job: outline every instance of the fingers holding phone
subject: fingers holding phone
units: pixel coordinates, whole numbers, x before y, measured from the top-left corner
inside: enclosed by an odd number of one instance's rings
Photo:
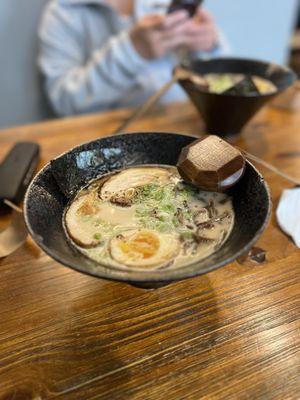
[[[218,30],[215,23],[213,18],[209,12],[199,7],[193,19],[190,20],[190,23],[185,32],[185,36],[183,39],[184,45],[182,46],[191,51],[209,51],[213,49],[216,45],[218,41]]]
[[[175,42],[169,39],[173,37],[179,37],[185,33],[185,27],[189,17],[185,10],[180,10],[168,15],[163,15],[155,14],[144,17],[135,24],[130,31],[130,37],[133,44],[138,53],[145,59],[156,59],[162,57],[175,48]]]
[[[196,9],[193,18],[190,18],[190,14],[187,10],[182,8],[165,15],[154,14],[146,16],[137,22],[132,28],[130,32],[130,37],[133,44],[138,53],[144,58],[149,60],[163,57],[170,52],[179,48],[189,51],[208,51],[214,47],[217,41],[217,30],[210,14],[206,11],[199,7],[199,0],[197,3]]]
[[[215,47],[218,41],[218,32],[214,21],[210,13],[206,11],[201,7],[203,0],[172,0],[167,12],[171,14],[179,11],[177,10],[186,10],[190,18],[188,22],[181,26],[177,33],[182,36],[179,38],[172,38],[173,43],[177,43],[179,48],[181,47],[189,51],[208,51]]]

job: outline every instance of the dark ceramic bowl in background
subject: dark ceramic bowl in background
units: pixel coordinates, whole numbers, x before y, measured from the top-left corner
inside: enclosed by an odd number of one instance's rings
[[[25,199],[24,211],[26,224],[31,235],[35,241],[46,253],[59,262],[78,271],[101,278],[122,281],[138,286],[148,288],[159,287],[171,282],[206,273],[222,266],[232,261],[250,249],[261,234],[266,226],[270,214],[271,204],[269,192],[263,178],[251,164],[247,162],[245,173],[241,180],[228,193],[232,196],[235,213],[235,221],[232,233],[222,248],[212,255],[200,261],[175,270],[164,270],[147,272],[135,270],[130,271],[111,269],[90,260],[78,252],[69,244],[63,228],[62,219],[65,208],[69,200],[84,186],[92,179],[109,172],[136,165],[151,164],[176,165],[181,149],[197,138],[174,134],[153,132],[128,134],[104,138],[79,146],[60,156],[44,167],[33,180],[27,192]]]
[[[294,83],[297,78],[295,73],[287,67],[281,66],[271,63],[256,60],[233,58],[217,58],[209,60],[195,60],[184,65],[183,67],[201,75],[212,73],[239,73],[249,75],[255,75],[270,80],[277,88],[276,93],[261,95],[230,95],[210,93],[200,89],[188,80],[179,80],[180,84],[187,94],[201,115],[205,123],[207,133],[218,135],[222,137],[228,138],[236,136],[259,109],[276,96]]]

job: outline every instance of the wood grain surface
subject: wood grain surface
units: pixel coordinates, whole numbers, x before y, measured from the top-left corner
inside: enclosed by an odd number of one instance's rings
[[[151,400],[206,399],[288,400],[300,398],[300,253],[291,240],[279,230],[273,213],[271,223],[257,244],[266,250],[267,262],[262,264],[236,262],[204,276],[187,280],[153,291],[146,291],[123,284],[100,280],[75,272],[53,261],[35,246],[30,240],[18,251],[0,262],[0,399],[68,399]],[[107,135],[130,114],[128,109],[114,112],[54,121],[0,131],[0,159],[18,140],[32,140],[40,143],[42,152],[41,166],[55,156],[77,144]],[[300,179],[300,114],[266,107],[248,126],[237,144]],[[130,130],[150,130],[184,132],[198,136],[203,130],[202,123],[191,105],[170,105],[152,112],[133,125]],[[269,172],[262,170],[270,186],[275,208],[282,190],[291,185]],[[5,227],[9,218],[0,216],[0,227]]]

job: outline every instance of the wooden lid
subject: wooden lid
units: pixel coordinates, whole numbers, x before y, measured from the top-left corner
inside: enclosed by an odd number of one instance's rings
[[[192,184],[202,189],[212,191],[221,191],[232,186],[242,177],[245,166],[245,159],[241,152],[218,136],[211,135],[197,140],[182,150],[177,165],[178,170],[183,179],[188,183]]]

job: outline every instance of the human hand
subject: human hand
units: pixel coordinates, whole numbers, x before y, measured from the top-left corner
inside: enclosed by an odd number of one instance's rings
[[[133,44],[138,53],[145,59],[154,59],[162,57],[171,50],[183,44],[181,38],[184,33],[183,31],[189,18],[187,12],[182,10],[166,15],[155,14],[147,16],[138,21],[134,27],[130,30],[130,37]]]
[[[166,15],[149,15],[140,20],[130,31],[130,37],[135,48],[140,55],[146,59],[154,59],[162,57],[171,51],[177,48],[183,48],[189,51],[208,51],[212,49],[217,42],[217,30],[213,19],[209,13],[203,9],[199,8],[194,18],[189,18],[187,12],[182,10]]]
[[[189,19],[184,25],[183,30],[182,42],[181,47],[182,47],[189,51],[210,51],[217,43],[218,39],[218,35],[216,26],[211,14],[201,8],[199,8],[194,18]]]

